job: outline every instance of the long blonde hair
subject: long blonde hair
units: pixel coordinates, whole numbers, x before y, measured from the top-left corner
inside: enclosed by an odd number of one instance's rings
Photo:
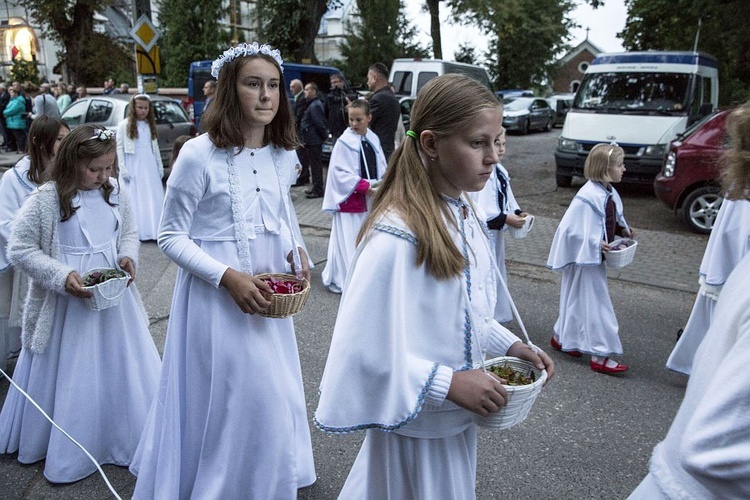
[[[422,162],[419,152],[419,140],[409,134],[391,157],[381,186],[374,198],[372,210],[363,224],[358,237],[358,243],[372,230],[374,225],[390,211],[397,213],[417,238],[417,265],[425,264],[429,272],[438,279],[443,279],[460,276],[466,263],[463,254],[456,246],[444,221],[451,220],[450,210],[432,180],[427,166]],[[488,109],[502,109],[501,103],[488,89],[473,79],[460,74],[449,74],[434,78],[420,90],[411,112],[411,129],[417,138],[423,131],[430,130],[438,140],[453,135],[467,128],[477,115]]]
[[[750,199],[750,101],[735,110],[727,118],[727,128],[730,145],[722,157],[721,183],[726,193],[726,198],[738,200]]]

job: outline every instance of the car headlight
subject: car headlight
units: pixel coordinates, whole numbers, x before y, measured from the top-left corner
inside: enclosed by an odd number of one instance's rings
[[[658,144],[654,145],[650,145],[646,147],[644,152],[644,156],[663,156],[666,151],[666,144]]]
[[[663,177],[672,177],[674,174],[676,163],[676,156],[675,152],[670,152],[667,157],[663,167]]]
[[[578,143],[574,140],[563,138],[561,137],[558,142],[558,149],[565,151],[571,151],[575,152],[578,148]]]

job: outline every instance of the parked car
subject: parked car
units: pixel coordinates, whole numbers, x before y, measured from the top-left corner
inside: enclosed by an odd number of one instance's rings
[[[717,111],[696,122],[671,142],[660,173],[656,177],[653,185],[656,196],[670,208],[676,212],[681,213],[683,219],[690,229],[696,232],[706,234],[710,232],[723,200],[718,180],[719,176],[719,158],[727,147],[726,120],[732,109]]]
[[[507,98],[503,99],[504,111],[502,124],[505,129],[509,131],[516,131],[522,134],[526,134],[531,130],[551,130],[555,119],[555,113],[544,98],[519,97],[516,98]]]
[[[61,118],[72,128],[82,124],[95,124],[104,126],[115,131],[119,122],[126,118],[131,96],[126,94],[92,96],[81,98],[72,103],[63,113]],[[154,106],[159,147],[165,170],[165,178],[169,173],[169,162],[174,141],[178,137],[182,135],[196,136],[197,130],[178,100],[158,95],[149,95]]]
[[[564,94],[554,94],[546,99],[550,106],[555,112],[555,116],[554,127],[563,126],[567,111],[571,108],[575,94],[573,93],[568,93]]]

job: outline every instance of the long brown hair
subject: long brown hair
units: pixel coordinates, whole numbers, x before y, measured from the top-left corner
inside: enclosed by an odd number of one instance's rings
[[[80,125],[74,129],[62,141],[52,168],[49,173],[49,179],[55,182],[60,204],[61,221],[67,220],[76,212],[79,207],[73,206],[72,201],[80,187],[84,183],[85,175],[84,170],[92,160],[106,154],[116,151],[116,145],[114,135],[107,137],[97,131],[108,131],[103,127],[95,125]],[[114,187],[108,178],[100,188],[103,197],[109,205],[116,206],[109,200]],[[117,169],[117,159],[115,154],[115,173]]]
[[[278,69],[281,86],[278,110],[271,123],[265,127],[264,136],[264,144],[270,143],[288,150],[293,150],[300,146],[296,134],[295,121],[283,87],[283,71],[274,58],[261,53],[249,56],[240,56],[224,64],[220,71],[216,84],[216,91],[211,105],[201,118],[202,129],[208,133],[211,140],[217,148],[244,147],[244,138],[242,125],[245,120],[242,106],[237,94],[237,83],[241,69],[249,61],[254,58],[261,58],[273,64]]]
[[[727,118],[727,130],[730,143],[729,147],[722,156],[721,184],[726,192],[726,198],[735,200],[750,199],[750,101],[735,110]]]
[[[130,139],[134,139],[138,138],[137,119],[136,117],[135,104],[138,100],[147,102],[149,106],[149,112],[145,119],[149,126],[152,141],[153,140],[157,139],[157,133],[155,121],[155,114],[154,105],[150,98],[145,94],[135,94],[130,100],[128,111],[127,134]]]
[[[465,264],[465,258],[454,242],[443,220],[453,221],[453,217],[439,190],[434,185],[427,166],[423,163],[419,153],[419,140],[409,134],[391,157],[382,185],[374,197],[373,208],[364,223],[358,237],[358,243],[372,230],[375,223],[390,211],[395,211],[405,222],[417,239],[417,265],[425,264],[429,272],[440,280],[461,275]],[[438,139],[453,135],[468,127],[477,115],[488,109],[502,110],[502,105],[488,89],[473,79],[462,75],[450,74],[434,78],[420,90],[411,112],[411,128],[416,136],[427,130],[432,131]]]
[[[28,174],[29,180],[37,184],[40,184],[46,181],[46,170],[55,158],[54,147],[62,127],[69,130],[69,126],[62,120],[45,115],[40,115],[32,121],[29,131],[29,154],[30,166]]]

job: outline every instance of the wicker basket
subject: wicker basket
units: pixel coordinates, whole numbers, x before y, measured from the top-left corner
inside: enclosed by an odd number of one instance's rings
[[[280,281],[292,281],[302,284],[302,291],[291,294],[273,294],[271,297],[271,305],[264,311],[259,313],[261,316],[273,318],[284,318],[295,314],[301,311],[305,304],[309,296],[311,288],[310,284],[307,280],[298,278],[295,275],[282,273],[267,273],[263,274],[257,274],[256,277],[261,279],[266,278],[273,278]]]
[[[125,276],[117,278],[112,278],[101,283],[83,288],[91,292],[92,296],[84,299],[92,310],[99,311],[118,305],[122,296],[126,289],[130,276],[128,273],[123,271]],[[101,272],[110,270],[112,269],[98,268],[89,270],[85,273],[83,278],[95,272]]]
[[[633,242],[629,246],[621,250],[611,250],[607,252],[605,261],[607,266],[613,268],[622,268],[630,264],[633,260],[637,247],[637,243],[635,240],[624,238],[617,238],[609,246],[614,246],[622,242]]]
[[[527,215],[525,219],[524,225],[520,228],[515,228],[508,225],[508,231],[511,238],[515,239],[519,239],[526,238],[528,234],[531,230],[533,226],[534,220],[534,215]]]
[[[532,384],[519,386],[504,386],[507,392],[507,404],[497,412],[484,417],[473,413],[474,422],[479,426],[497,430],[503,430],[508,429],[524,421],[527,417],[530,410],[541,391],[547,378],[547,370],[539,370],[529,362],[518,358],[506,356],[491,359],[484,362],[485,367],[500,365],[507,365],[529,377],[533,371],[536,380]],[[475,368],[482,368],[481,362]]]

